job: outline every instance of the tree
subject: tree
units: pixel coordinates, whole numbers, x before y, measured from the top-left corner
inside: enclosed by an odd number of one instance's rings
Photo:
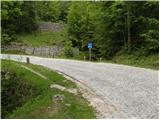
[[[37,7],[36,8],[39,19],[40,20],[44,21],[48,21],[57,22],[59,18],[60,14],[60,2],[54,1],[55,2],[51,1],[39,1],[36,3]]]
[[[16,40],[16,34],[18,34],[26,32],[31,32],[37,28],[36,24],[35,13],[34,6],[34,2],[22,1],[2,1],[2,7],[1,11],[2,15],[1,23],[2,27],[2,38],[3,44],[7,44],[12,41]]]
[[[137,50],[141,54],[149,54],[154,52],[158,53],[158,13],[158,2],[154,1],[149,1],[151,2],[145,1],[138,2],[130,1],[117,1],[113,2],[102,2],[99,7],[101,11],[96,22],[95,27],[96,29],[94,33],[94,38],[96,43],[97,49],[100,53],[100,56],[107,58],[111,58],[118,52],[122,50],[123,50],[127,53],[131,54],[132,52]],[[139,51],[144,51],[142,52]]]
[[[94,3],[90,2],[73,2],[70,7],[69,10],[67,19],[68,31],[69,37],[72,41],[73,42],[73,46],[76,46],[81,49],[79,50],[84,50],[84,47],[86,47],[87,43],[90,38],[92,38],[92,34],[94,29],[94,23],[93,21],[95,16],[94,15],[96,14],[93,14],[95,10],[95,6]]]

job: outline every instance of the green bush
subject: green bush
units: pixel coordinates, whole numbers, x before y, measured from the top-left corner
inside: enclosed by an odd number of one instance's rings
[[[26,81],[22,80],[17,76],[15,72],[10,71],[2,69],[1,74],[1,109],[2,113],[1,113],[2,118],[4,118],[10,113],[18,107],[22,106],[26,101],[28,97],[29,98],[32,94],[31,87]]]
[[[64,54],[67,58],[72,57],[73,57],[72,43],[71,41],[67,41],[64,48]]]
[[[1,42],[2,45],[10,43],[12,39],[8,34],[4,33],[2,33]]]

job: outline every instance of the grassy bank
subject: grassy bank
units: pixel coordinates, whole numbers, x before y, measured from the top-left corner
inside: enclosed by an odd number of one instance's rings
[[[109,62],[120,64],[128,65],[137,67],[148,68],[158,70],[159,68],[159,56],[157,55],[151,55],[144,57],[146,56],[142,56],[126,55],[125,54],[123,55],[116,56],[111,60]]]
[[[147,68],[157,70],[159,69],[159,56],[158,54],[146,56],[139,56],[124,54],[120,54],[122,55],[117,55],[113,57],[113,58],[109,60],[102,58],[101,62],[108,63],[120,64],[132,66],[144,68]],[[64,59],[68,59],[75,60],[84,61],[84,54],[80,54],[79,56],[75,56],[70,58],[62,57],[60,57]],[[91,62],[100,62],[100,60],[98,59],[94,61]],[[89,61],[87,56],[85,61]]]
[[[1,53],[4,54],[21,54],[25,55],[27,54],[23,51],[19,50],[1,50]]]
[[[57,32],[34,32],[31,34],[27,34],[19,35],[18,37],[18,41],[26,45],[37,47],[38,46],[47,46],[60,45],[64,45],[64,43],[67,39],[67,33],[65,29],[64,30]]]
[[[25,98],[25,99],[22,104],[16,107],[12,111],[8,111],[5,116],[5,118],[67,118],[95,118],[95,113],[94,109],[90,106],[86,99],[83,98],[79,92],[75,95],[66,91],[62,91],[58,89],[48,87],[52,84],[58,84],[67,88],[77,88],[77,87],[74,83],[70,81],[65,79],[62,75],[57,74],[57,73],[50,70],[41,66],[34,65],[30,64],[20,63],[6,60],[2,60],[2,70],[9,71],[6,73],[15,73],[15,74],[21,81],[25,82],[28,87],[29,85],[29,90],[30,92],[29,97],[25,97],[25,95],[21,93],[18,99],[14,96],[10,97],[11,96],[3,96],[9,94],[3,94],[3,91],[2,94],[2,112],[6,106],[3,106],[4,104],[12,106],[15,102],[20,100],[20,98]],[[20,66],[23,65],[41,74],[47,78],[48,79],[45,79],[26,69]],[[57,100],[53,99],[53,96],[58,94],[64,96],[63,100]],[[2,88],[6,87],[5,80],[7,79],[2,79]],[[10,85],[11,88],[11,86],[16,89],[17,89],[18,84],[12,84],[14,85]],[[14,103],[12,103],[13,98],[14,99],[15,99]],[[10,90],[10,88],[4,88],[6,89]],[[9,87],[8,84],[7,87]]]

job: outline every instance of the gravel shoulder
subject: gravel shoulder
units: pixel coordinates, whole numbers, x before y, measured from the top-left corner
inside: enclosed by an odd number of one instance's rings
[[[82,83],[94,91],[94,94],[98,96],[105,102],[106,108],[108,112],[104,118],[155,118],[155,119],[159,117],[159,108],[158,104],[159,100],[159,90],[158,71],[154,70],[135,67],[106,63],[100,63],[84,62],[72,60],[57,59],[43,58],[33,56],[29,56],[31,63],[41,65],[49,68],[55,70],[59,71],[68,75],[74,78]],[[25,62],[27,56],[14,55],[10,55],[2,54],[0,59],[10,59],[15,60],[21,62]],[[112,106],[111,110],[109,106]],[[109,105],[107,108],[107,104]],[[116,114],[114,114],[115,112],[116,110]]]

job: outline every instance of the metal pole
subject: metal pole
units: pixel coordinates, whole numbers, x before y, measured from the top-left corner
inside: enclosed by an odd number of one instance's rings
[[[89,48],[89,61],[91,61],[91,48]]]

